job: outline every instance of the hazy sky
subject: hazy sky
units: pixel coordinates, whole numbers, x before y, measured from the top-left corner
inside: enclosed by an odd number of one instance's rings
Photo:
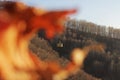
[[[96,24],[109,26],[118,27],[120,28],[120,0],[22,0],[25,2],[31,5],[42,7],[46,9],[53,9],[51,10],[58,9],[66,9],[77,8],[78,10],[78,12],[75,16],[74,14],[74,18],[78,19],[81,20],[79,19],[85,20],[96,23]]]

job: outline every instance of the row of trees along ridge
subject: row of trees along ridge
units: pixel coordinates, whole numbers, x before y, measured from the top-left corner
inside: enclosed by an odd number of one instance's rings
[[[119,37],[120,33],[120,29],[116,29],[110,26],[109,27],[103,26],[98,25],[91,22],[87,22],[83,20],[78,21],[73,19],[69,19],[65,22],[65,26],[68,27],[72,28],[73,29],[79,29],[80,31],[89,33],[99,35],[101,36],[113,38],[120,39],[120,35]]]

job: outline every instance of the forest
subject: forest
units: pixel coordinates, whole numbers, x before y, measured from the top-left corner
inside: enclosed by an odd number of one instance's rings
[[[44,31],[39,32],[38,35],[40,37],[43,39],[47,40],[50,46],[52,46],[52,49],[58,52],[60,58],[64,58],[70,60],[70,52],[75,48],[85,48],[83,47],[95,44],[102,44],[106,47],[104,47],[104,52],[98,52],[94,50],[94,49],[90,51],[84,62],[84,66],[82,70],[89,74],[90,74],[95,77],[104,80],[116,80],[120,79],[120,75],[119,77],[120,71],[120,50],[120,46],[119,34],[117,33],[120,33],[119,30],[120,29],[115,29],[111,27],[99,26],[91,22],[83,21],[81,21],[69,20],[65,22],[65,26],[66,30],[62,35],[58,35],[51,40],[48,40],[45,38],[44,35],[45,34]],[[72,79],[75,80],[77,79]],[[118,32],[116,32],[117,30]],[[79,80],[78,78],[77,80]]]

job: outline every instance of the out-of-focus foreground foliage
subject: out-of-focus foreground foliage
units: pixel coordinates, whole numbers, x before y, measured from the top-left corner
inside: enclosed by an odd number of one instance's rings
[[[0,38],[1,36],[0,43],[0,80],[63,80],[70,76],[72,74],[79,69],[79,67],[83,64],[83,60],[84,60],[86,56],[84,56],[83,51],[84,50],[77,49],[77,54],[81,55],[80,53],[82,53],[82,54],[80,61],[77,57],[77,62],[76,59],[76,54],[72,57],[72,61],[64,68],[60,66],[57,62],[44,62],[39,59],[38,58],[38,57],[30,52],[28,48],[28,44],[31,39],[35,33],[39,30],[45,30],[46,36],[48,39],[53,38],[55,34],[59,34],[64,31],[64,29],[61,23],[66,19],[66,15],[71,14],[76,12],[76,10],[74,9],[59,11],[43,11],[42,13],[41,9],[38,9],[34,7],[26,5],[26,4],[20,2],[16,2],[11,0],[10,1],[6,1],[2,0],[4,1],[0,1]],[[42,55],[44,52],[43,50],[43,52]]]

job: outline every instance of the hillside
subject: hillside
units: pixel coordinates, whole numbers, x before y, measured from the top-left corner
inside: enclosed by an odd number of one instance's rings
[[[64,57],[60,57],[59,54],[59,53],[52,49],[52,48],[48,42],[48,41],[44,39],[37,36],[35,36],[31,41],[29,47],[31,51],[35,53],[38,57],[44,61],[58,61],[56,62],[61,63],[59,64],[63,67],[68,64],[69,60],[68,59]],[[79,70],[78,73],[74,74],[67,79],[70,80],[101,80],[99,79],[98,79],[86,73],[82,70]]]
[[[86,46],[93,44],[99,43],[105,45],[105,52],[101,53],[102,52],[95,52],[94,50],[90,52],[89,53],[89,54],[84,62],[84,66],[83,70],[88,73],[96,77],[101,78],[104,80],[119,80],[120,78],[119,73],[120,75],[120,46],[120,42],[119,38],[112,36],[114,37],[108,36],[103,36],[104,32],[101,36],[101,34],[96,34],[93,32],[88,32],[80,30],[79,27],[77,29],[76,26],[74,24],[76,23],[74,22],[72,26],[74,26],[73,27],[66,27],[66,31],[63,34],[63,35],[56,36],[54,39],[48,41],[54,50],[58,52],[59,56],[68,59],[70,58],[70,54],[71,50],[78,47],[80,48],[84,48]],[[82,25],[82,26],[86,27],[90,27],[85,24],[89,24],[87,22],[83,24]],[[41,36],[41,34],[38,35]],[[76,28],[72,28],[74,27],[75,27]],[[81,26],[80,24],[79,26]],[[116,35],[115,33],[114,35]]]

